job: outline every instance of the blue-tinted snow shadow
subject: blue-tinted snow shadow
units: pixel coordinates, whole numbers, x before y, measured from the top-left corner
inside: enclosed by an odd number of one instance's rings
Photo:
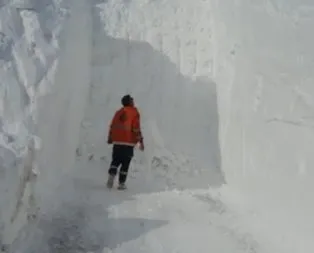
[[[98,253],[102,253],[104,248],[116,249],[120,244],[134,240],[151,231],[166,225],[168,221],[155,219],[110,217],[108,208],[115,203],[118,204],[124,201],[131,199],[128,194],[113,195],[118,192],[110,192],[105,190],[97,191],[88,185],[85,185],[75,179],[68,177],[64,177],[59,188],[54,195],[54,199],[49,208],[40,214],[36,222],[31,223],[21,231],[19,239],[15,241],[9,252],[38,253],[84,253],[89,252]]]

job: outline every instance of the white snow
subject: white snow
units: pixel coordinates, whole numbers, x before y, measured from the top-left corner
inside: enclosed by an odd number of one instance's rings
[[[60,0],[50,0],[48,1],[0,1],[0,95],[1,99],[0,116],[1,128],[0,132],[1,146],[1,175],[0,214],[1,242],[8,243],[12,242],[25,222],[26,213],[19,209],[23,206],[27,206],[32,200],[28,203],[27,197],[29,189],[29,174],[31,169],[36,174],[33,162],[33,150],[39,147],[40,143],[35,130],[37,98],[46,92],[48,83],[44,81],[49,71],[54,70],[57,63],[58,42],[60,31],[67,12],[66,7]]]
[[[233,1],[229,4],[225,4],[221,1],[213,1],[216,50],[215,63],[216,61],[215,78],[218,84],[218,93],[222,165],[229,187],[240,194],[244,194],[248,205],[259,213],[261,219],[270,226],[275,238],[286,241],[292,252],[305,252],[313,250],[314,222],[312,216],[314,205],[312,181],[314,177],[312,147],[314,143],[313,134],[313,73],[312,69],[314,59],[313,42],[314,38],[310,30],[314,23],[313,2],[309,1],[264,1],[252,3],[251,1]]]
[[[68,3],[72,14],[67,22],[63,23],[65,9],[62,1],[5,1],[0,7],[0,46],[1,103],[3,158],[0,213],[4,226],[2,234],[4,243],[10,243],[17,238],[10,251],[31,253],[54,252],[170,252],[296,253],[313,252],[314,221],[311,215],[314,210],[312,187],[313,175],[311,150],[314,143],[312,115],[313,103],[312,66],[314,55],[311,31],[314,21],[313,4],[309,1],[232,1],[204,0],[182,1],[115,0],[99,1],[73,0]],[[132,94],[141,113],[146,149],[144,153],[136,151],[128,179],[128,190],[123,192],[105,190],[105,183],[111,156],[111,147],[106,144],[108,124],[114,112],[120,105],[120,97],[127,93]],[[38,219],[28,222],[21,216],[38,213]],[[13,224],[8,223],[12,216],[16,215]],[[62,28],[60,47],[58,37]]]

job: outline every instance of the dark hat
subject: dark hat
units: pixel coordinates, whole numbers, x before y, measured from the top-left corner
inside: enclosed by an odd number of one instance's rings
[[[132,104],[133,100],[133,99],[129,94],[124,96],[123,96],[121,100],[122,105],[125,106],[130,106]]]

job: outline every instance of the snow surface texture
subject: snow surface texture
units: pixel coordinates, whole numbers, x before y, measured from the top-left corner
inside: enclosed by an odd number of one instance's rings
[[[62,21],[66,15],[66,6],[59,0],[15,1],[0,1],[0,93],[1,99],[0,110],[0,159],[1,163],[0,170],[0,214],[1,240],[5,243],[10,243],[24,223],[25,217],[19,217],[20,208],[32,204],[33,198],[26,198],[30,189],[27,182],[31,180],[31,171],[35,169],[33,162],[34,158],[34,149],[39,147],[35,126],[37,97],[47,92],[47,82],[42,82],[50,70],[55,68],[57,56],[59,35],[62,25]]]
[[[314,143],[314,100],[313,69],[314,52],[313,48],[314,36],[310,31],[314,24],[314,3],[308,0],[294,1],[231,1],[225,2],[212,0],[214,17],[215,41],[215,61],[214,79],[217,83],[219,111],[222,165],[228,186],[247,198],[246,204],[259,213],[258,219],[271,226],[278,241],[282,240],[293,252],[307,252],[309,248],[314,249],[314,221],[313,217],[314,205],[313,191],[314,169],[314,157],[312,151]]]
[[[54,119],[38,120],[42,123],[48,121],[42,129],[49,129],[48,134],[44,131],[38,136],[43,136],[43,146],[48,142],[40,157],[45,157],[48,169],[40,173],[38,184],[44,183],[51,190],[50,180],[56,182],[59,173],[63,175],[54,194],[44,196],[54,202],[47,208],[42,209],[35,226],[28,226],[23,240],[14,246],[22,245],[22,250],[27,253],[56,252],[175,252],[183,252],[215,250],[240,253],[259,249],[254,240],[244,233],[235,230],[228,225],[229,215],[225,207],[208,195],[207,190],[199,191],[194,189],[221,185],[223,178],[220,171],[218,141],[217,111],[214,83],[207,79],[195,80],[181,74],[176,66],[162,51],[153,48],[149,43],[128,38],[112,37],[109,29],[117,29],[126,23],[113,22],[111,27],[105,27],[111,13],[120,9],[114,9],[110,2],[96,6],[89,12],[88,2],[75,0],[76,7],[65,31],[65,42],[59,64],[60,68],[56,75],[53,95],[49,96],[49,101],[57,101],[57,107],[50,115],[55,115]],[[111,155],[111,148],[105,143],[110,117],[120,105],[121,95],[128,91],[133,94],[141,111],[146,147],[145,153],[137,153],[131,169],[128,184],[130,188],[127,192],[106,191],[105,182]],[[211,150],[211,157],[204,151],[195,148],[193,136],[195,131],[200,132],[204,139],[196,140],[206,148]],[[188,107],[196,106],[195,112],[188,115],[173,107],[181,108],[188,111]],[[89,72],[88,63],[91,63],[90,82],[84,74]],[[75,166],[71,163],[76,153],[77,159]],[[196,242],[192,243],[190,239],[197,234]],[[192,89],[195,85],[199,86],[197,92]],[[162,94],[162,90],[167,90],[170,94]],[[203,115],[211,115],[211,121]],[[79,118],[83,119],[82,124],[78,124]],[[153,13],[154,5],[148,10]],[[75,141],[79,141],[77,146],[72,145]],[[62,66],[71,66],[65,70]],[[204,106],[198,106],[201,100]],[[165,27],[158,27],[161,32]],[[191,124],[199,121],[199,125]],[[76,93],[70,93],[75,88]],[[57,112],[62,108],[62,114]],[[224,211],[227,215],[221,216]]]
[[[309,67],[313,57],[310,33],[313,20],[311,4],[303,2],[294,5],[292,1],[265,1],[258,3],[246,1],[169,1],[125,1],[119,0],[95,1],[73,0],[71,5],[73,14],[65,28],[62,50],[51,93],[41,100],[36,132],[42,140],[42,149],[36,155],[40,174],[33,190],[41,211],[36,223],[29,223],[14,247],[28,253],[57,252],[203,252],[300,253],[313,251],[313,220],[310,215],[313,210],[310,182],[313,177],[310,152],[313,135],[311,121],[311,75]],[[133,95],[141,112],[146,146],[145,153],[137,152],[131,167],[128,183],[129,190],[125,192],[105,192],[104,187],[112,149],[105,144],[109,121],[120,104],[119,100],[127,91]],[[217,189],[209,192],[208,185]]]

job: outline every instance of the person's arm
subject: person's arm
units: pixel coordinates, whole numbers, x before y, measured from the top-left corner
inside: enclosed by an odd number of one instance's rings
[[[141,129],[140,116],[139,112],[137,110],[135,117],[133,121],[133,125],[132,127],[133,131],[136,135],[138,142],[139,144],[140,142],[140,149],[143,150],[144,150],[144,144],[143,137]]]
[[[112,127],[116,119],[117,114],[116,112],[110,123],[109,128],[108,134],[107,141],[108,144],[112,144]]]

